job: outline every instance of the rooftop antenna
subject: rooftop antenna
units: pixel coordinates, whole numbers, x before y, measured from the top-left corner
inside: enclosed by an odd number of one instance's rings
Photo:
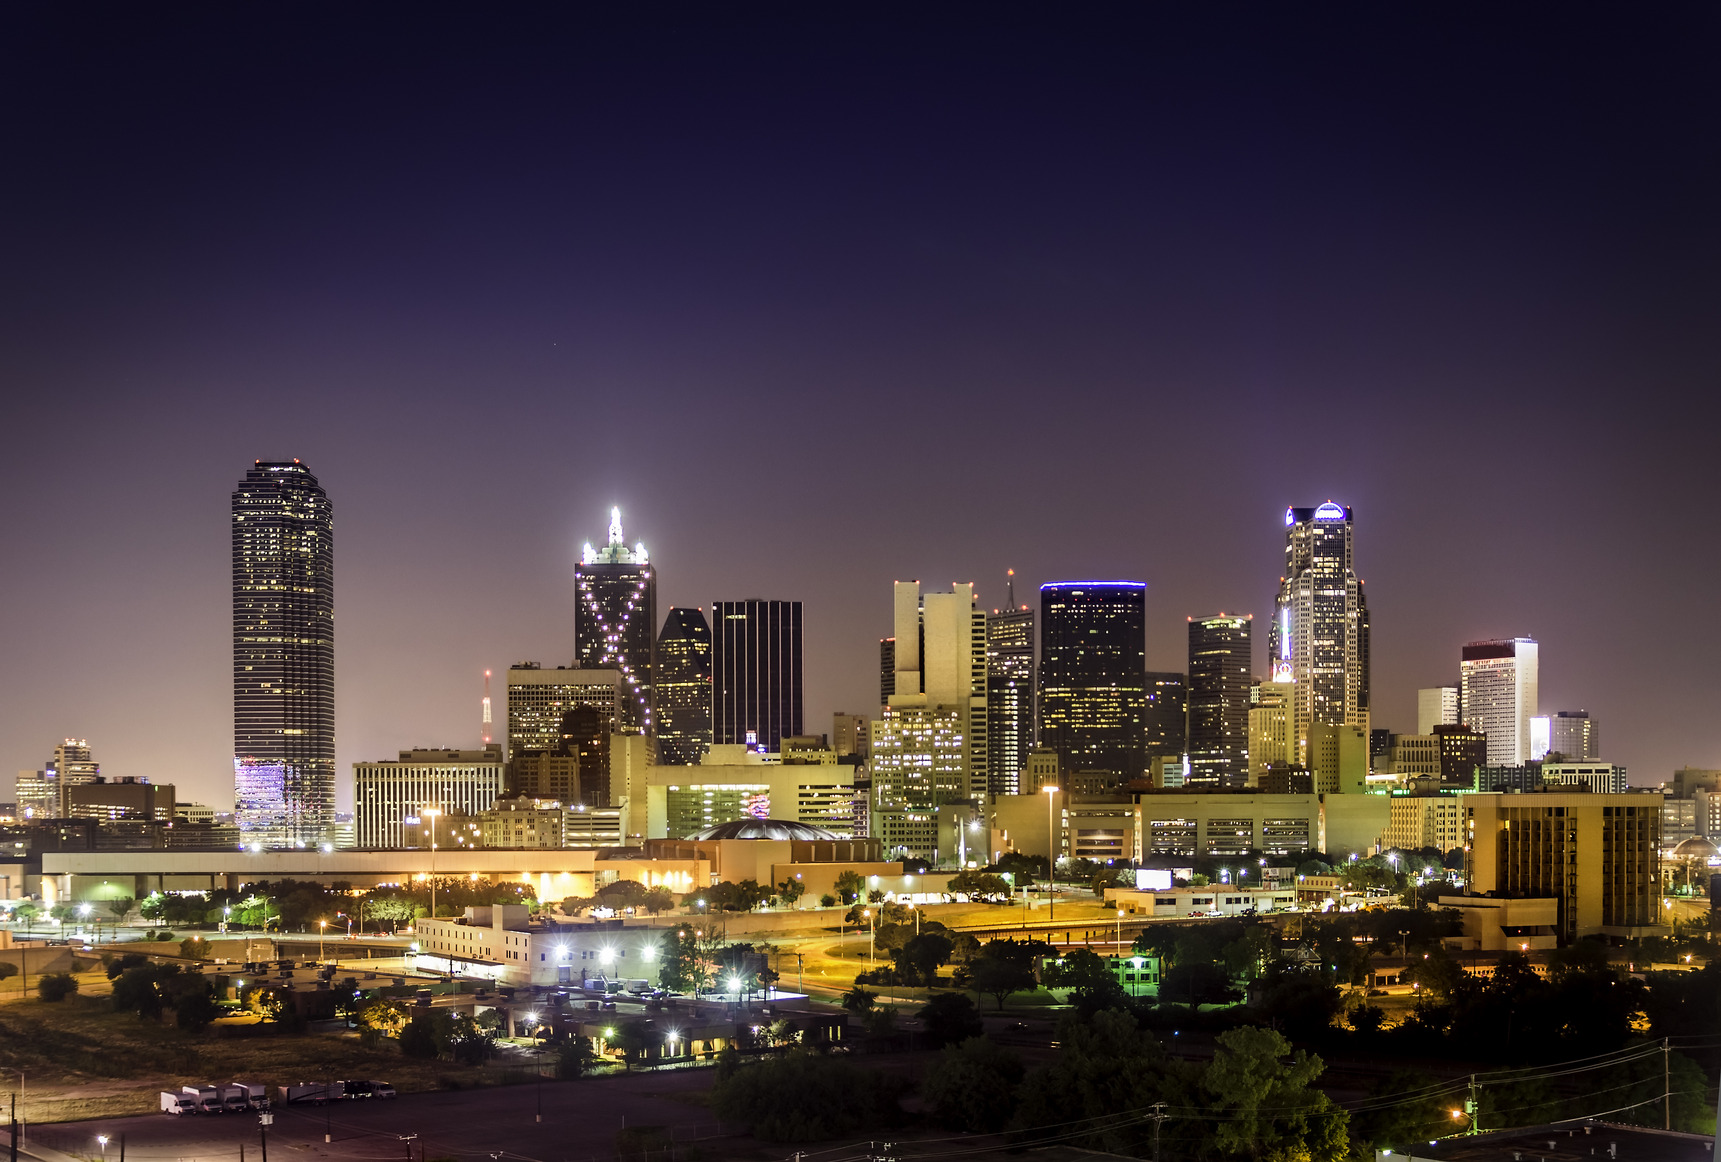
[[[1007,607],[1014,611],[1015,605],[1013,586],[1014,569],[1007,569]]]
[[[492,703],[490,689],[491,670],[486,669],[484,673],[484,695],[482,701],[482,726],[481,735],[483,744],[488,747],[492,741]]]

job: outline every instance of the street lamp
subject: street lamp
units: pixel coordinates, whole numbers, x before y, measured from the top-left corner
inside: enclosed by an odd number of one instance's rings
[[[1060,788],[1054,785],[1045,785],[1040,789],[1048,794],[1048,919],[1055,919],[1055,867],[1059,847],[1054,819],[1055,798]]]
[[[869,967],[874,963],[874,942],[876,938],[876,919],[870,909],[863,909],[863,916],[869,920]]]
[[[101,1149],[103,1158],[105,1159],[106,1146],[109,1140],[108,1135],[97,1135],[97,1140]]]
[[[320,932],[319,935],[319,962],[326,958],[326,929],[329,923],[325,918],[319,921]]]
[[[1117,935],[1118,955],[1121,959],[1122,951],[1121,926],[1121,921],[1124,915],[1124,909],[1120,908],[1116,910],[1117,922]]]

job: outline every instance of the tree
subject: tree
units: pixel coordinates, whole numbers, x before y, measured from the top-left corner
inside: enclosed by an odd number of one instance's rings
[[[992,1134],[1003,1129],[1016,1108],[1018,1087],[1026,1070],[1018,1055],[980,1036],[944,1048],[924,1080],[920,1091],[936,1122],[950,1129]]]
[[[657,1038],[650,1022],[636,1019],[622,1022],[617,1026],[614,1041],[622,1051],[625,1068],[630,1071],[634,1063],[644,1059],[653,1045],[657,1044]]]
[[[79,982],[69,971],[44,974],[38,981],[38,995],[44,1002],[60,1002],[79,991]]]
[[[399,1039],[402,1056],[424,1059],[432,1059],[438,1057],[447,1041],[447,1031],[443,1026],[449,1022],[448,1013],[431,1010],[417,1010],[401,1031]]]
[[[118,957],[110,957],[104,958],[104,967],[106,974],[110,980],[114,980],[128,970],[149,964],[149,958],[143,954],[135,953],[126,953]]]
[[[841,901],[846,904],[857,903],[865,886],[865,880],[859,873],[852,870],[845,870],[836,877],[833,886]]]
[[[383,1037],[398,1037],[408,1022],[408,1013],[400,1003],[386,998],[379,998],[370,1001],[357,1011],[353,1019],[359,1025],[361,1042],[373,1048]]]
[[[1256,1159],[1306,1156],[1314,1162],[1342,1162],[1349,1155],[1348,1114],[1312,1085],[1324,1068],[1321,1058],[1297,1051],[1287,1063],[1280,1060],[1292,1050],[1288,1041],[1276,1031],[1244,1026],[1219,1035],[1214,1058],[1204,1071],[1200,1083],[1211,1118],[1211,1142],[1217,1152]]]
[[[180,942],[180,956],[186,959],[195,960],[205,960],[209,958],[210,952],[210,946],[208,941],[198,937],[188,937]]]
[[[1142,1110],[1160,1100],[1185,1108],[1198,1104],[1192,1088],[1194,1067],[1169,1060],[1155,1037],[1139,1029],[1133,1016],[1123,1010],[1103,1010],[1087,1021],[1068,1016],[1059,1027],[1060,1052],[1054,1059],[1032,1070],[1022,1082],[1016,1121],[1031,1142],[1043,1133],[1061,1141],[1083,1122],[1092,1127],[1067,1139],[1072,1146],[1139,1157],[1146,1156],[1151,1149],[1152,1127],[1145,1119],[1117,1119],[1119,1110]]]
[[[930,986],[936,978],[938,968],[948,962],[954,947],[953,942],[941,932],[924,932],[908,940],[893,957],[898,974],[918,979]]]
[[[969,960],[965,972],[966,985],[977,993],[992,996],[1001,1012],[1008,997],[1015,993],[1034,990],[1037,985],[1033,952],[1025,950],[1025,945],[1011,940],[994,940],[988,942],[977,956]]]
[[[975,870],[964,870],[946,882],[946,892],[955,895],[966,895],[973,899],[996,903],[1008,903],[1012,890],[1008,881],[998,874]]]
[[[824,1058],[800,1052],[744,1064],[734,1057],[720,1063],[710,1095],[710,1108],[722,1121],[745,1124],[760,1140],[787,1142],[811,1141],[854,1133],[860,1129],[895,1127],[901,1120],[900,1098],[907,1081],[892,1075],[860,1069],[842,1058]]]
[[[1085,1019],[1102,1010],[1127,1008],[1130,999],[1108,963],[1087,949],[1076,949],[1047,967],[1043,980],[1046,986],[1069,989],[1068,999]]]
[[[1307,1040],[1320,1036],[1342,1009],[1342,996],[1329,971],[1314,965],[1291,965],[1275,962],[1268,970],[1255,993],[1251,1006],[1265,1022],[1296,1040]]]
[[[929,1040],[935,1046],[953,1045],[972,1037],[983,1035],[983,1022],[974,1004],[966,995],[959,993],[937,993],[917,1012]]]
[[[845,1010],[858,1016],[869,1013],[873,1008],[877,999],[878,993],[867,991],[858,984],[850,990],[842,994],[841,1005]]]
[[[199,973],[180,972],[170,977],[163,987],[164,999],[174,1013],[176,1025],[183,1030],[196,1033],[207,1027],[222,1012],[215,999],[212,984]]]
[[[136,902],[134,898],[129,897],[120,897],[108,900],[105,905],[117,921],[123,921],[131,911]]]
[[[447,1051],[457,1063],[468,1065],[481,1065],[493,1054],[495,1046],[494,1034],[490,1029],[465,1013],[457,1013],[450,1018],[447,1025],[446,1040]]]
[[[776,885],[776,894],[786,906],[793,908],[806,892],[806,886],[798,876],[786,880]]]
[[[19,973],[19,966],[10,962],[0,962],[0,981],[6,980]]]
[[[555,1075],[558,1080],[568,1080],[581,1077],[596,1064],[596,1055],[589,1038],[575,1033],[559,1043],[555,1063]]]

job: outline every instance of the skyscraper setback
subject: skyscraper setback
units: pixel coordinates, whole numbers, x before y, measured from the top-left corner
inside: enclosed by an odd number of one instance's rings
[[[712,604],[712,742],[719,744],[753,744],[770,751],[779,751],[782,738],[803,733],[802,606],[800,602],[753,599]]]
[[[713,693],[712,634],[702,609],[677,607],[670,609],[658,638],[657,715],[658,762],[665,765],[687,765],[699,763],[712,743]]]
[[[1370,697],[1369,621],[1363,587],[1353,568],[1353,510],[1330,501],[1314,508],[1286,508],[1284,516],[1286,565],[1275,601],[1275,615],[1269,631],[1269,667],[1272,681],[1294,681],[1292,730],[1300,745],[1307,742],[1311,724],[1346,725],[1368,730]]]
[[[619,508],[612,508],[607,543],[600,551],[587,542],[575,571],[577,596],[575,628],[576,665],[581,668],[614,669],[622,675],[618,730],[626,734],[653,732],[656,616],[655,611],[655,573],[642,542],[631,549],[624,542]]]
[[[1118,785],[1142,777],[1146,769],[1145,583],[1121,582],[1056,582],[1041,586],[1041,627],[1039,721],[1040,745],[1058,751],[1064,770],[1072,772],[1104,772]]]
[[[335,823],[332,509],[317,479],[298,461],[258,461],[239,483],[231,498],[232,533],[235,781],[236,821],[246,839],[272,844],[313,844]]]
[[[1188,729],[1189,783],[1212,786],[1246,786],[1249,773],[1249,725],[1251,685],[1252,620],[1249,616],[1223,615],[1190,619],[1188,626]]]

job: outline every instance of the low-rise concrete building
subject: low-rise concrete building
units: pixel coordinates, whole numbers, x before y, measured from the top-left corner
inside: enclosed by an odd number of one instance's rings
[[[1106,903],[1132,915],[1162,917],[1243,915],[1292,909],[1298,903],[1297,889],[1253,889],[1224,884],[1195,888],[1178,888],[1157,891],[1126,888],[1107,888],[1105,894]]]

